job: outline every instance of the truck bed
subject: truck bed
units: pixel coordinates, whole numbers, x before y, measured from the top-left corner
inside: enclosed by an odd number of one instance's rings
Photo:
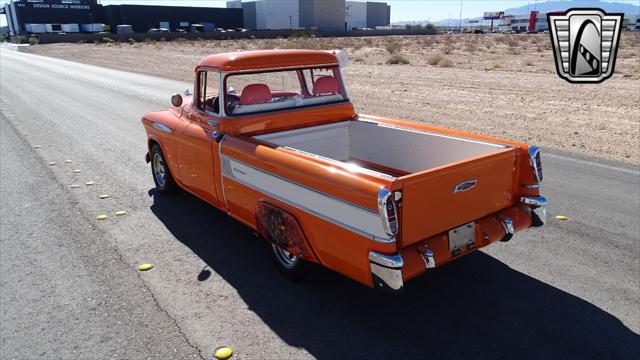
[[[463,160],[492,153],[506,147],[502,145],[438,134],[399,128],[365,121],[345,121],[336,123],[260,135],[254,138],[279,146],[333,160],[350,164],[370,171],[386,177],[400,177]]]
[[[290,150],[317,157],[329,162],[341,162],[353,171],[387,179],[393,182],[392,189],[402,192],[401,218],[402,248],[417,243],[427,238],[490,215],[514,205],[514,189],[517,149],[506,145],[469,139],[438,133],[398,127],[381,123],[354,120],[259,135],[256,139]]]

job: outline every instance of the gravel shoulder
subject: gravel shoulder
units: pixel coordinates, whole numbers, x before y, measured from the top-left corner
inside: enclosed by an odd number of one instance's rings
[[[350,95],[360,113],[405,119],[535,144],[550,149],[636,165],[640,163],[640,34],[625,33],[621,42],[616,71],[612,78],[599,85],[571,85],[556,75],[548,35],[508,35],[419,36],[355,38],[189,41],[101,44],[53,44],[28,47],[27,52],[189,82],[193,81],[193,69],[200,59],[211,53],[240,50],[282,48],[337,48],[349,50],[352,62],[345,70]],[[411,63],[407,65],[386,65],[391,52],[404,57]],[[450,60],[429,65],[442,57]]]

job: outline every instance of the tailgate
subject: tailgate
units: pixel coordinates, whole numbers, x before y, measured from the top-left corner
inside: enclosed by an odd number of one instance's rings
[[[447,165],[427,171],[402,177],[402,216],[401,220],[402,246],[405,247],[458,226],[483,217],[511,206],[517,153],[515,148],[505,148],[489,154]]]

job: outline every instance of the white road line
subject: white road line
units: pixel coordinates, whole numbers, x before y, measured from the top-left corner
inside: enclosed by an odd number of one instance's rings
[[[584,160],[565,156],[553,154],[545,153],[542,158],[547,157],[567,161],[571,161],[575,162],[589,165],[606,169],[613,170],[630,174],[635,175],[640,175],[640,171],[636,170],[628,169],[611,165],[603,164],[597,162]]]

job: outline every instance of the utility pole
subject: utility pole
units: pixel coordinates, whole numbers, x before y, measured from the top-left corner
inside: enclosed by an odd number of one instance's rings
[[[463,0],[461,0],[460,3],[460,12],[459,17],[458,32],[461,33],[462,33],[461,23],[462,15],[463,4]]]

